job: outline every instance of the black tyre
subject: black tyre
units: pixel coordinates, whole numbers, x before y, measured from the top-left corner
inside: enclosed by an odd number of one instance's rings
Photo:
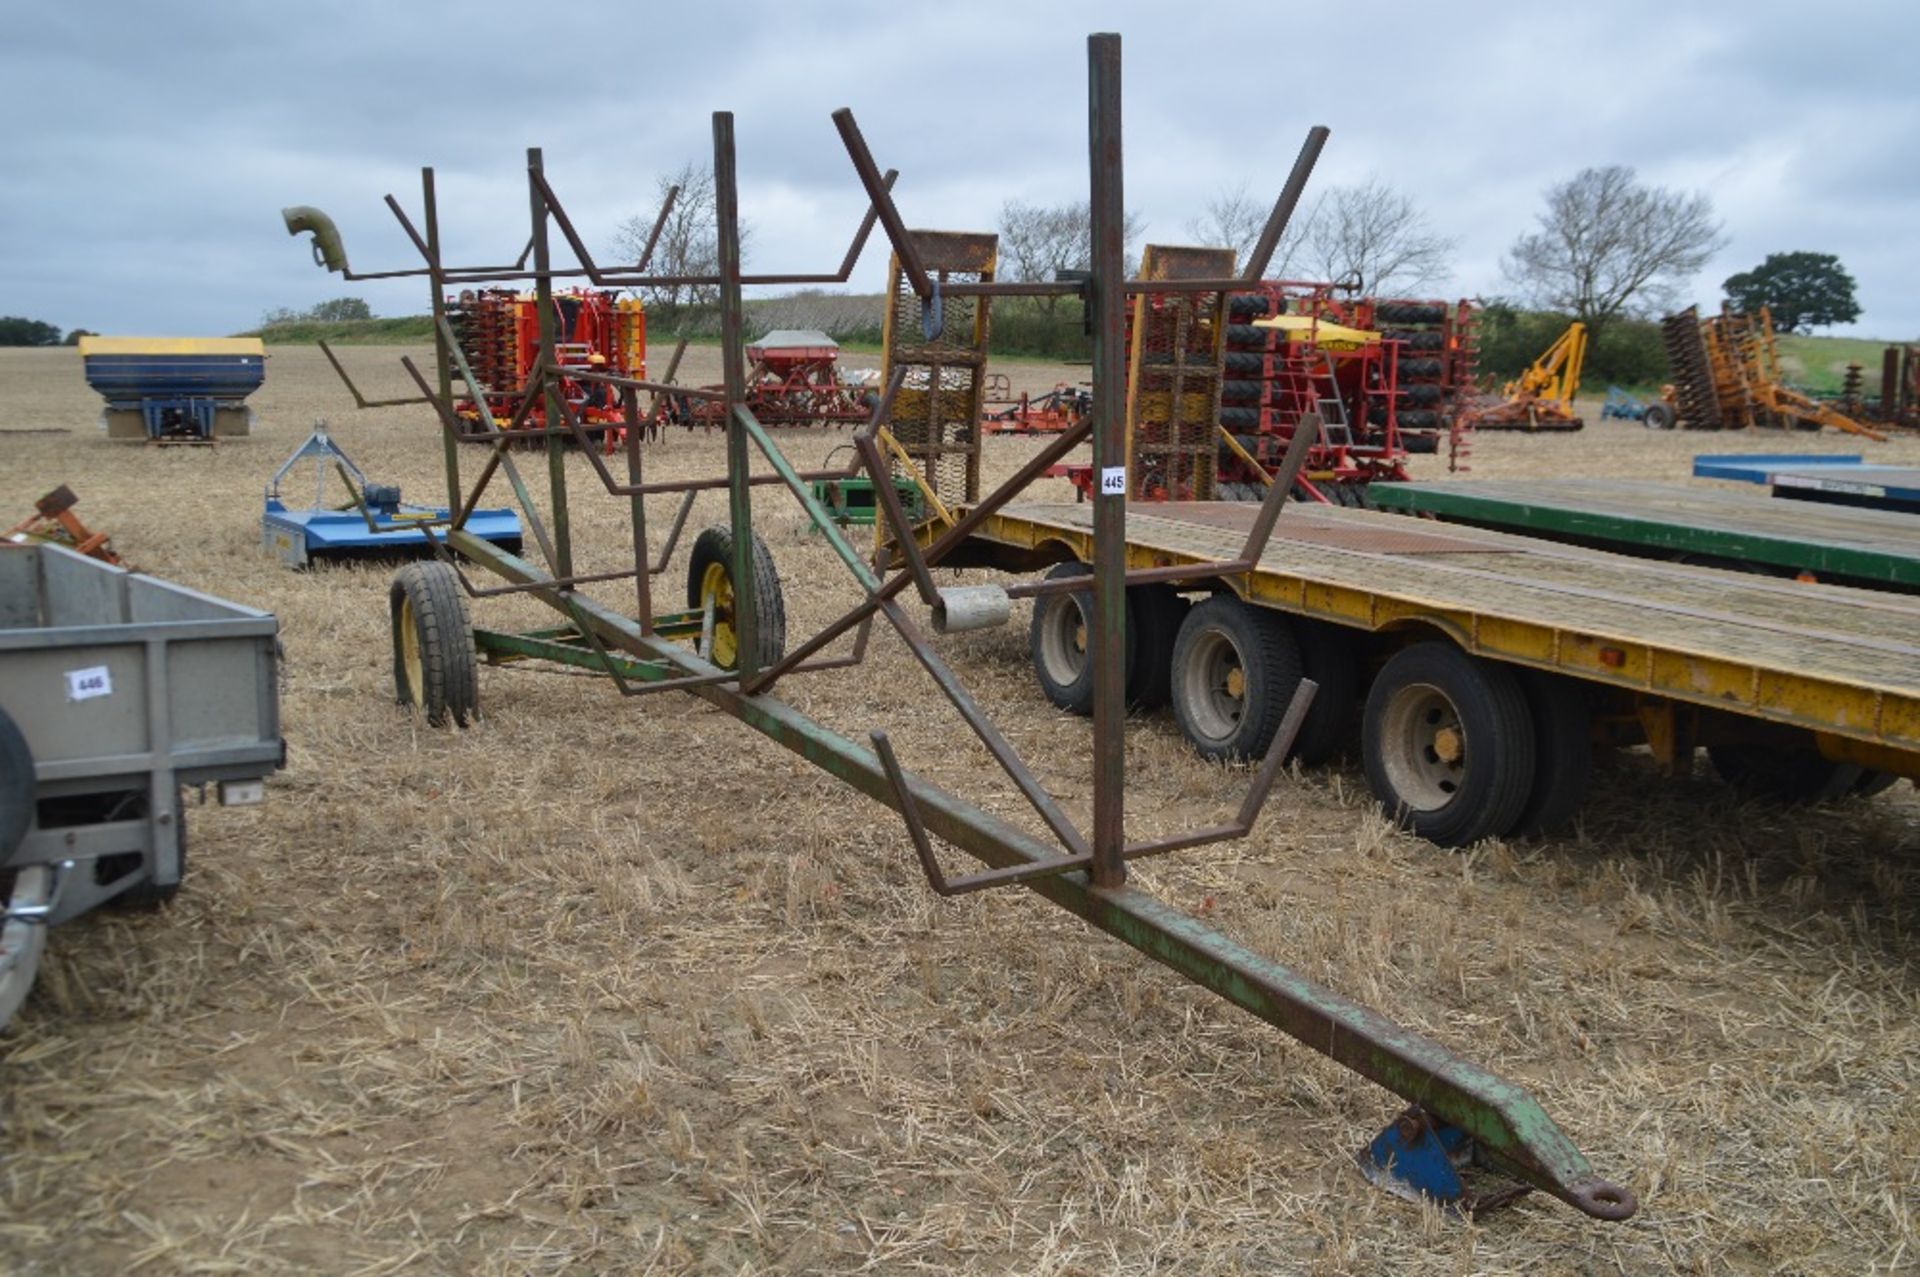
[[[430,724],[438,726],[451,722],[464,726],[478,714],[477,662],[467,602],[453,567],[438,560],[408,564],[395,575],[389,592],[397,702],[421,708]]]
[[[1386,302],[1377,306],[1375,314],[1376,322],[1388,324],[1419,324],[1443,322],[1447,316],[1447,307],[1443,304],[1430,303]]]
[[[163,885],[149,875],[107,902],[116,908],[139,911],[156,909],[170,902],[179,892],[184,882],[188,864],[188,842],[186,825],[184,792],[176,790],[172,830],[177,860],[177,871],[174,881]]]
[[[1247,317],[1259,317],[1268,315],[1271,308],[1269,298],[1263,294],[1234,294],[1228,298],[1228,308],[1230,316],[1236,319]]]
[[[1241,349],[1263,350],[1267,348],[1276,330],[1258,327],[1248,324],[1233,323],[1228,325],[1226,337],[1229,346]]]
[[[1093,713],[1094,675],[1090,653],[1093,607],[1091,581],[1085,590],[1037,596],[1035,600],[1029,635],[1030,657],[1043,693],[1057,707],[1084,717]],[[1125,667],[1127,671],[1130,696],[1135,684],[1135,651],[1138,626],[1133,612],[1134,594],[1129,590],[1127,598]],[[1090,565],[1072,562],[1059,564],[1048,571],[1046,580],[1092,575]]]
[[[1423,432],[1408,432],[1400,434],[1400,442],[1405,451],[1410,454],[1437,454],[1439,450],[1439,437],[1437,433]]]
[[[702,531],[695,542],[688,562],[687,603],[689,609],[704,610],[710,597],[714,605],[714,621],[709,660],[722,670],[739,668],[739,634],[734,607],[733,563],[734,541],[730,525],[714,525]],[[785,653],[786,627],[783,592],[771,553],[758,535],[750,533],[750,556],[754,602],[756,610],[756,668],[764,669],[778,662]]]
[[[1398,373],[1402,379],[1440,377],[1444,369],[1443,360],[1431,358],[1403,359],[1398,363]]]
[[[1427,641],[1407,647],[1391,658],[1376,677],[1363,713],[1363,762],[1370,786],[1390,815],[1411,831],[1444,847],[1463,846],[1514,827],[1527,803],[1535,772],[1533,731],[1527,701],[1510,669],[1473,657],[1447,641]]]
[[[1898,775],[1889,772],[1867,769],[1854,784],[1850,792],[1853,797],[1868,798],[1888,790],[1902,778]]]
[[[1241,408],[1228,407],[1220,409],[1219,424],[1230,429],[1257,429],[1260,423],[1260,410],[1256,408]]]
[[[1643,418],[1643,424],[1647,429],[1664,430],[1673,429],[1675,424],[1675,413],[1671,406],[1664,403],[1653,403],[1646,408]]]
[[[1231,594],[1221,593],[1192,608],[1180,627],[1172,658],[1172,706],[1183,733],[1203,757],[1233,762],[1262,757],[1270,743],[1302,675],[1301,656],[1290,629],[1279,616],[1248,605]]]
[[[1444,335],[1441,331],[1427,330],[1403,330],[1389,330],[1383,333],[1384,340],[1401,342],[1413,350],[1435,350],[1442,349],[1444,345]]]
[[[1132,586],[1128,591],[1129,658],[1128,697],[1130,705],[1143,710],[1157,709],[1168,704],[1171,697],[1171,674],[1174,649],[1180,628],[1191,608],[1191,603],[1167,585]]]
[[[1342,627],[1305,619],[1293,619],[1292,628],[1301,656],[1304,675],[1319,686],[1290,755],[1308,765],[1320,765],[1335,757],[1347,746],[1354,725],[1359,675],[1353,635]]]
[[[1267,382],[1254,380],[1228,379],[1221,382],[1221,397],[1224,402],[1241,403],[1256,403],[1261,399],[1267,388]]]
[[[17,724],[4,709],[0,709],[0,863],[4,863],[25,836],[34,812],[37,788],[35,768],[30,748]]]
[[[1430,407],[1440,403],[1443,397],[1443,388],[1435,384],[1417,384],[1406,388],[1405,394],[1409,403],[1421,407]]]
[[[1266,372],[1267,355],[1257,352],[1227,351],[1224,358],[1224,371],[1238,376],[1252,375],[1258,377]]]
[[[1857,765],[1830,761],[1812,747],[1763,743],[1710,745],[1707,752],[1716,773],[1745,797],[1785,804],[1831,801],[1850,795],[1866,771]]]
[[[1526,837],[1559,832],[1570,826],[1585,797],[1592,769],[1591,715],[1580,684],[1572,679],[1533,670],[1522,670],[1517,674],[1529,708],[1535,747],[1535,773],[1525,807],[1509,833]]]

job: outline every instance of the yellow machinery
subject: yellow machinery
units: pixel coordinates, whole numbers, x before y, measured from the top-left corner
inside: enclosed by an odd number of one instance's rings
[[[1687,427],[1708,429],[1762,427],[1829,427],[1881,441],[1887,436],[1838,410],[1784,384],[1769,310],[1764,306],[1752,313],[1723,310],[1720,315],[1701,319],[1693,308],[1662,320],[1663,337],[1676,381],[1665,396]]]
[[[1575,399],[1579,388],[1588,342],[1586,325],[1578,320],[1571,322],[1563,334],[1516,379],[1504,386],[1502,399],[1489,401],[1465,414],[1465,422],[1475,429],[1497,429],[1573,431],[1583,428],[1583,420],[1575,414]]]

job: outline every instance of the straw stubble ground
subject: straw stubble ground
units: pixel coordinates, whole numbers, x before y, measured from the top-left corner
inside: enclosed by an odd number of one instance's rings
[[[1351,765],[1284,780],[1252,839],[1140,867],[1138,881],[1252,945],[1528,1086],[1599,1168],[1640,1193],[1639,1217],[1608,1227],[1541,1199],[1467,1226],[1381,1196],[1361,1182],[1350,1153],[1397,1109],[1393,1098],[1019,891],[941,903],[926,890],[898,819],[689,697],[623,703],[603,682],[516,670],[483,671],[484,722],[467,732],[431,731],[392,705],[385,566],[288,572],[256,544],[260,485],[321,413],[366,472],[420,498],[437,490],[437,447],[418,409],[351,414],[315,351],[276,350],[254,438],[203,452],[108,445],[70,351],[0,354],[0,512],[66,481],[131,561],[154,573],[276,612],[284,629],[287,766],[260,809],[191,808],[192,877],[175,906],[155,916],[97,915],[56,931],[39,990],[0,1044],[0,1250],[10,1271],[1666,1272],[1856,1273],[1914,1263],[1916,987],[1911,960],[1920,812],[1907,785],[1867,805],[1789,813],[1738,804],[1707,775],[1662,782],[1632,755],[1604,767],[1578,837],[1445,854],[1389,828]],[[865,668],[792,682],[792,699],[843,732],[888,727],[908,764],[1020,821],[1023,810],[898,643],[878,633]],[[1033,686],[1021,623],[941,645],[1019,750],[1084,819],[1086,724],[1050,711]],[[1719,440],[1607,423],[1570,438],[1481,437],[1475,472],[1684,475],[1690,453]],[[1238,799],[1247,775],[1200,764],[1163,715],[1139,721],[1130,740],[1130,831],[1149,835],[1212,820]],[[794,635],[809,633],[853,598],[843,569],[784,501],[765,499]],[[620,561],[623,505],[598,495],[575,502],[584,569]],[[659,475],[711,471],[719,438],[676,435],[647,454]],[[380,390],[401,388],[389,352],[353,352]],[[844,435],[786,436],[797,460],[818,462]],[[1835,437],[1739,438],[1739,447],[1842,448]],[[541,619],[525,602],[480,604],[495,626]],[[1008,472],[1034,445],[996,440],[990,468]],[[1019,369],[1035,389],[1077,372]]]

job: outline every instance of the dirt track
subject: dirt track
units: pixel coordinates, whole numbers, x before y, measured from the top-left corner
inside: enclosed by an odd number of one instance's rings
[[[1142,883],[1250,944],[1526,1085],[1602,1172],[1630,1184],[1644,1205],[1628,1225],[1596,1225],[1547,1200],[1460,1225],[1375,1193],[1349,1156],[1396,1111],[1393,1098],[1024,894],[933,899],[896,818],[693,700],[625,702],[599,682],[512,670],[483,671],[481,727],[432,732],[392,705],[385,566],[288,572],[257,545],[261,485],[320,414],[367,474],[422,499],[438,489],[438,447],[420,408],[355,414],[316,350],[275,350],[254,438],[209,451],[109,445],[73,352],[0,352],[0,517],[10,522],[58,482],[138,567],[278,614],[287,651],[284,717],[291,758],[260,809],[192,808],[188,888],[163,915],[96,915],[55,932],[40,987],[0,1046],[0,1267],[19,1272],[1019,1271],[1024,1272],[1861,1272],[1913,1265],[1920,1114],[1913,932],[1920,805],[1906,784],[1873,802],[1797,813],[1737,804],[1708,773],[1669,783],[1630,754],[1602,769],[1579,837],[1446,854],[1389,829],[1352,766],[1284,780],[1253,839],[1143,867]],[[844,732],[887,726],[908,765],[1019,817],[901,646],[878,640],[867,668],[793,684],[799,704]],[[1475,474],[1637,474],[1679,480],[1701,450],[1862,451],[1920,461],[1920,441],[1878,446],[1836,437],[1656,435],[1590,411],[1579,436],[1480,436]],[[1017,624],[942,645],[1013,742],[1084,819],[1086,727],[1038,697]],[[1139,722],[1130,748],[1130,832],[1145,835],[1217,819],[1246,778],[1196,761],[1164,715]],[[795,635],[810,633],[854,597],[837,560],[787,507],[766,519]],[[575,498],[585,571],[618,565],[625,502]],[[647,454],[657,475],[713,473],[720,437],[677,434]],[[403,391],[393,350],[350,351],[369,396]],[[785,437],[797,461],[819,462],[845,435]],[[1028,366],[1015,386],[1043,390],[1086,370]],[[1036,445],[997,439],[991,469],[1010,472]],[[505,602],[481,607],[495,626],[545,614]]]

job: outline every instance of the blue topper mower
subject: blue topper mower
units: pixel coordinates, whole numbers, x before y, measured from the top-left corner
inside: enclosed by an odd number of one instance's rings
[[[429,552],[428,534],[421,525],[438,521],[444,527],[449,508],[402,504],[398,485],[371,484],[328,434],[322,419],[304,443],[275,472],[266,490],[262,527],[263,542],[290,566],[305,567],[317,558],[363,555],[423,555]],[[516,555],[522,546],[522,529],[517,515],[508,508],[473,509],[464,526],[467,531]],[[280,497],[280,482],[302,461],[311,460],[316,475],[313,507],[291,508]],[[344,505],[328,506],[325,501],[329,470],[336,471],[350,498]]]

